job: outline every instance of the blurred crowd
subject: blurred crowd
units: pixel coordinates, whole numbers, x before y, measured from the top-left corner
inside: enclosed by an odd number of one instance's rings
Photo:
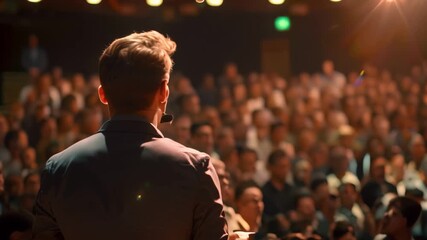
[[[256,232],[254,239],[376,239],[382,239],[380,233],[391,235],[402,227],[406,227],[416,239],[427,239],[427,147],[427,61],[414,66],[407,74],[393,75],[390,71],[366,64],[361,72],[351,72],[346,75],[337,71],[332,60],[324,60],[321,73],[302,73],[287,80],[277,75],[253,72],[243,77],[235,63],[227,63],[221,76],[206,75],[200,82],[192,81],[182,74],[174,73],[170,81],[171,94],[167,111],[175,116],[172,124],[161,124],[160,129],[164,135],[186,145],[209,154],[220,178],[225,211],[230,232],[238,230]],[[59,66],[42,72],[38,66],[28,66],[28,84],[22,88],[19,97],[0,117],[0,219],[11,211],[26,212],[30,220],[35,198],[40,187],[41,170],[49,157],[97,131],[108,118],[108,109],[98,101],[97,90],[100,78],[96,75],[86,76],[76,73],[65,76]],[[393,225],[389,219],[395,217],[396,212],[405,219],[404,224]],[[423,209],[413,208],[408,199],[415,200]]]

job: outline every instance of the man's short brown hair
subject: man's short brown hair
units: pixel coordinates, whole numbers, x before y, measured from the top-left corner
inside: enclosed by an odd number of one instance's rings
[[[175,51],[176,47],[175,42],[159,33],[155,31],[149,31],[141,33],[134,33],[125,37],[117,39],[110,44],[104,51],[99,60],[99,69],[101,85],[103,86],[106,97],[111,106],[120,111],[129,112],[146,109],[152,104],[154,94],[159,88],[162,81],[167,79],[173,64],[171,56]]]

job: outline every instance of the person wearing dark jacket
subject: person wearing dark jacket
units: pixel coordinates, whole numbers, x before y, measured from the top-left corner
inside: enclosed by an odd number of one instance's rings
[[[221,240],[228,238],[226,221],[224,217],[219,180],[208,155],[180,144],[163,136],[157,127],[161,122],[173,120],[171,116],[165,113],[169,95],[169,76],[172,65],[171,56],[177,46],[172,40],[155,31],[141,33],[137,33],[115,40],[101,55],[99,65],[101,85],[98,92],[101,102],[108,105],[111,117],[101,128],[99,132],[77,143],[50,158],[43,172],[41,187],[35,206],[35,221],[33,229],[33,239],[102,240],[130,239]]]

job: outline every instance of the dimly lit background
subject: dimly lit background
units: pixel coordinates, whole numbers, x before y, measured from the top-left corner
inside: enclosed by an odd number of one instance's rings
[[[2,0],[0,13],[1,56],[0,71],[22,71],[20,64],[20,54],[27,41],[28,34],[34,33],[39,36],[41,45],[48,51],[50,67],[58,65],[62,66],[65,72],[82,72],[88,75],[97,71],[97,59],[104,47],[114,39],[130,33],[154,29],[171,36],[178,43],[178,50],[174,58],[176,62],[175,69],[190,77],[196,84],[205,73],[220,74],[225,62],[236,62],[242,73],[246,74],[252,71],[262,71],[263,42],[273,40],[282,40],[289,43],[289,69],[284,75],[293,75],[305,71],[312,73],[319,71],[322,59],[329,58],[334,61],[337,69],[344,72],[359,71],[363,63],[371,62],[381,67],[387,67],[393,72],[407,72],[410,66],[420,62],[427,52],[427,0],[343,0],[339,2],[331,2],[327,0],[287,0],[281,5],[272,5],[266,0],[225,0],[220,7],[212,7],[205,3],[197,3],[193,0],[164,0],[160,7],[149,7],[144,0],[105,0],[97,5],[90,5],[84,0],[44,0],[36,4],[22,0]],[[274,21],[277,16],[288,16],[292,24],[288,31],[279,32],[275,29]]]

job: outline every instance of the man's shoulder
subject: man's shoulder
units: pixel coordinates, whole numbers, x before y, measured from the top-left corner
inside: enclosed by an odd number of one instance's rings
[[[207,154],[199,151],[190,147],[188,147],[169,138],[157,138],[152,141],[147,142],[142,145],[144,147],[150,148],[161,152],[166,154],[170,153],[177,154],[181,154],[197,156],[206,156]]]
[[[57,153],[49,158],[48,162],[54,163],[59,162],[62,164],[66,164],[75,159],[82,159],[81,156],[88,155],[92,155],[96,152],[102,149],[106,149],[102,134],[96,133],[73,144],[67,148],[58,153]]]

